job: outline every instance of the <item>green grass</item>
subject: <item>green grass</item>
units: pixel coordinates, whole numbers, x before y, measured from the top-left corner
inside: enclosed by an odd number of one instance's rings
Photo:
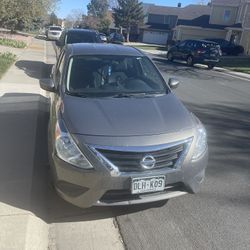
[[[246,68],[242,67],[244,68],[238,67],[237,68],[231,67],[225,67],[228,69],[232,71],[234,71],[244,73],[250,74],[250,67],[248,68]]]
[[[133,47],[144,50],[156,50],[163,51],[167,51],[167,48],[164,46],[147,45],[134,45]]]
[[[0,45],[6,46],[9,47],[20,48],[24,48],[28,45],[25,42],[21,41],[14,40],[12,39],[4,38],[0,38]]]
[[[16,59],[16,55],[15,55],[11,53],[7,52],[8,53],[0,53],[0,79],[3,75],[13,63]]]
[[[244,58],[222,58],[220,64],[219,62],[218,66],[221,67],[231,70],[239,72],[246,73],[250,74],[250,58],[246,58],[248,57]]]

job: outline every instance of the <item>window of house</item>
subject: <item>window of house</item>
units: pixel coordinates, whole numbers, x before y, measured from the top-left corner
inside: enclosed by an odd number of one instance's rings
[[[230,20],[231,12],[230,10],[225,10],[224,13],[224,17],[223,18],[225,22],[228,22]]]

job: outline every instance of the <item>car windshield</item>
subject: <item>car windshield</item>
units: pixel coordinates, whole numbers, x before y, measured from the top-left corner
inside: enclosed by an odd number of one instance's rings
[[[59,27],[50,27],[49,30],[56,31],[60,31],[63,30]]]
[[[167,85],[154,65],[147,57],[141,56],[137,57],[135,56],[111,56],[97,55],[95,56],[76,56],[71,58],[69,63],[66,86],[68,94],[79,95],[88,97],[103,96],[110,96],[114,95],[118,97],[123,95],[136,94],[165,94],[168,90]]]
[[[95,33],[85,32],[69,32],[67,35],[66,39],[66,43],[68,44],[81,43],[95,43],[100,41]]]

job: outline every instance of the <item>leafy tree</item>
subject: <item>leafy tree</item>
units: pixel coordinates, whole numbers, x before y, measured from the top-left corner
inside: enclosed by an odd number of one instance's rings
[[[87,6],[88,11],[88,15],[97,16],[95,17],[104,18],[108,12],[109,6],[108,0],[91,0],[89,4]]]
[[[43,19],[47,14],[47,13],[52,11],[55,7],[59,0],[1,0],[0,9],[0,25],[4,27],[9,28],[13,30],[17,28],[31,27],[33,26],[33,22],[37,23],[37,21]]]
[[[84,16],[82,10],[80,9],[73,9],[70,14],[66,17],[65,22],[65,27],[67,28],[71,28],[75,26],[79,26],[82,23],[83,17]]]
[[[114,8],[113,9],[113,16],[115,23],[116,27],[123,27],[127,29],[127,37],[126,39],[129,43],[130,32],[131,28],[133,25],[137,25],[144,20],[144,16],[142,3],[137,0],[118,0],[118,7]]]
[[[109,1],[107,0],[91,0],[89,4],[87,6],[88,11],[88,15],[85,19],[84,21],[84,25],[89,28],[96,29],[100,30],[99,31],[107,33],[109,29],[109,27],[111,23],[111,18],[109,14]]]

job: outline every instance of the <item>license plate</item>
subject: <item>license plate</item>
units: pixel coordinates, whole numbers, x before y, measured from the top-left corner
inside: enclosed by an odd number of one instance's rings
[[[156,176],[154,177],[133,178],[132,180],[132,184],[131,189],[132,194],[145,193],[152,192],[163,191],[165,187],[165,176]]]

